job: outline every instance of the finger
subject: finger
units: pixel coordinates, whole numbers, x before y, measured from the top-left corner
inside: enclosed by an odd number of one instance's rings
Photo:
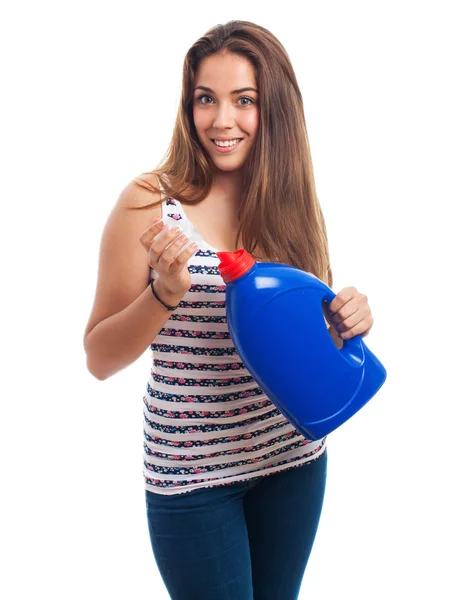
[[[333,314],[340,312],[342,307],[358,294],[356,287],[350,286],[342,289],[333,299],[330,303],[329,308],[330,312]]]
[[[176,273],[178,273],[182,271],[190,257],[194,255],[198,251],[199,247],[193,242],[182,252],[173,260],[170,271]]]
[[[180,235],[181,229],[178,227],[171,229],[164,227],[152,240],[149,246],[150,249],[154,254],[159,255]]]
[[[358,312],[363,312],[364,315],[367,315],[368,311],[370,310],[367,303],[367,297],[362,294],[358,294],[352,297],[344,304],[339,308],[337,312],[333,313],[332,318],[333,323],[336,325],[343,323],[345,320],[354,315]]]
[[[355,335],[359,335],[363,333],[368,329],[367,324],[365,319],[363,319],[356,325],[347,331],[345,331],[341,333],[339,333],[339,337],[342,339],[349,339],[355,336]]]
[[[139,239],[140,242],[147,251],[148,251],[151,244],[154,238],[159,232],[163,230],[164,224],[161,219],[154,223],[142,233]]]
[[[329,308],[329,304],[328,301],[324,301],[323,303],[322,301],[322,309],[324,314],[324,318],[329,325],[334,324],[334,320],[332,318],[333,312],[332,314]]]
[[[361,316],[360,311],[360,306],[357,302],[349,301],[341,308],[338,312],[331,316],[332,323],[338,328],[337,326],[346,326],[349,322],[351,326],[355,324],[359,321],[359,317],[356,322],[354,319]]]
[[[365,313],[361,311],[357,311],[352,315],[348,318],[342,321],[338,325],[334,326],[339,333],[345,332],[350,330],[361,322],[365,320]]]
[[[158,264],[161,264],[167,271],[175,259],[177,254],[180,250],[188,241],[188,237],[183,234],[173,241],[161,254],[159,258]]]

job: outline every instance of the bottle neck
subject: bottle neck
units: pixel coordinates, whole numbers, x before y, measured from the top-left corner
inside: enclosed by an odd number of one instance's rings
[[[244,249],[241,249],[235,252],[216,252],[220,260],[219,269],[220,274],[225,282],[228,283],[237,280],[248,272],[256,263],[256,262],[252,255]]]

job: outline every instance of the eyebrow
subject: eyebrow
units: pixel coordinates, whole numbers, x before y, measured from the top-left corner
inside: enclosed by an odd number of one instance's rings
[[[240,89],[234,90],[230,94],[234,94],[241,93],[247,91],[253,91],[259,94],[258,90],[252,87],[245,87]],[[215,94],[214,90],[208,87],[202,86],[198,86],[193,90],[201,89],[208,92]]]

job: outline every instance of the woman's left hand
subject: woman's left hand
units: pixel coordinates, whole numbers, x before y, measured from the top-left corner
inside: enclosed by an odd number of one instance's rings
[[[324,303],[324,310],[327,321],[337,332],[340,338],[346,340],[358,335],[365,337],[369,332],[374,322],[368,302],[367,296],[361,293],[354,287],[346,287],[341,290],[330,303]]]

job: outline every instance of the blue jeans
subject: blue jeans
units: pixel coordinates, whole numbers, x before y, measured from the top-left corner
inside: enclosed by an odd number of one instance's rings
[[[321,515],[327,475],[327,449],[320,457],[303,465],[253,480],[187,492],[177,495],[161,495],[145,490],[148,526],[153,553],[160,573],[172,600],[296,600],[311,551]]]

